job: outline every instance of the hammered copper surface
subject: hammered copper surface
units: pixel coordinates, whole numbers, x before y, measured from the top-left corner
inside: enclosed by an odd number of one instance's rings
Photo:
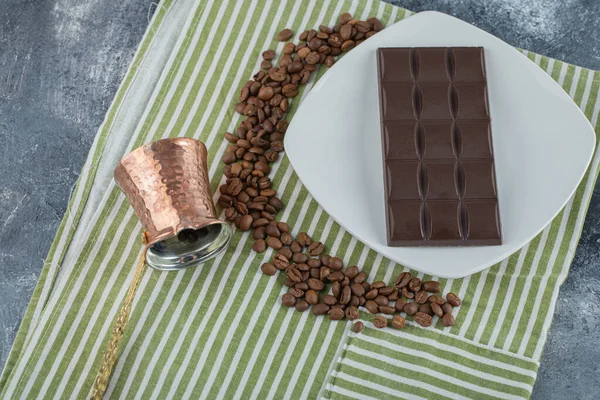
[[[162,240],[172,237],[183,229],[199,229],[214,223],[223,223],[217,218],[212,198],[207,168],[207,149],[201,141],[185,138],[171,138],[157,141],[143,146],[130,153],[121,160],[114,173],[115,180],[131,203],[146,232],[147,247]]]

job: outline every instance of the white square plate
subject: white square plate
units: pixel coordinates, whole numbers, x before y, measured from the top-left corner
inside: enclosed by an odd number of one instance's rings
[[[546,73],[511,46],[478,28],[447,15],[435,12],[423,12],[393,25],[369,39],[345,56],[321,78],[302,103],[286,133],[285,144],[287,155],[299,177],[315,199],[344,228],[375,251],[410,268],[440,277],[459,278],[478,272],[508,257],[537,235],[557,214],[571,197],[588,167],[595,145],[595,134],[589,122],[567,94]],[[382,158],[376,64],[376,49],[380,47],[423,47],[427,46],[483,46],[485,53],[500,211],[504,244],[499,246],[459,247],[389,247],[386,243]]]

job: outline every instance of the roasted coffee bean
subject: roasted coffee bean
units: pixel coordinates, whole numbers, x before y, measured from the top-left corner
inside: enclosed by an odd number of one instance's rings
[[[327,254],[323,254],[322,256],[321,254],[320,260],[323,266],[329,266],[330,261],[331,257]]]
[[[293,296],[297,298],[301,298],[305,296],[305,291],[296,287],[293,288],[288,292],[293,295]]]
[[[282,232],[288,233],[290,232],[290,228],[288,224],[284,222],[278,222],[277,225],[278,229]]]
[[[379,288],[379,294],[383,296],[388,296],[393,293],[395,289],[392,287],[388,286],[384,286],[384,287]]]
[[[290,234],[291,233],[285,232],[281,234],[280,239],[282,243],[284,246],[288,246],[292,243],[293,239],[292,235]]]
[[[296,253],[300,253],[302,251],[302,247],[297,241],[293,241],[290,245],[290,248],[292,252],[296,254]]]
[[[316,279],[320,279],[320,269],[318,268],[310,268],[309,273],[310,271],[310,277]]]
[[[335,296],[331,295],[327,294],[329,295],[324,295],[322,298],[322,302],[330,306],[335,305],[337,302],[337,300]]]
[[[339,298],[340,294],[341,294],[342,288],[341,284],[338,282],[334,282],[332,285],[332,294],[337,298]]]
[[[352,329],[354,333],[359,333],[363,331],[364,329],[364,325],[362,322],[358,321],[356,322],[355,322],[352,328]]]
[[[291,83],[287,84],[282,87],[282,91],[281,93],[285,96],[289,98],[294,97],[298,94],[298,88],[297,84],[294,84]]]
[[[394,289],[394,290],[391,294],[387,296],[390,301],[397,301],[400,297],[398,290]]]
[[[377,32],[382,30],[383,28],[383,26],[379,19],[375,17],[371,17],[367,19],[367,22],[370,23],[372,29]]]
[[[306,30],[302,32],[299,36],[299,40],[302,41],[306,41],[309,33],[309,30]]]
[[[422,283],[422,290],[424,290],[429,292],[436,293],[440,291],[440,283],[436,281],[426,281]]]
[[[327,45],[322,45],[317,51],[321,56],[321,63],[325,62],[323,56],[328,56],[331,52],[331,47]]]
[[[240,219],[240,220],[238,228],[242,231],[246,231],[250,230],[251,227],[253,222],[253,218],[249,215],[243,215]]]
[[[376,316],[373,320],[373,324],[376,328],[381,329],[387,327],[388,323],[387,318],[383,316]]]
[[[288,287],[292,287],[296,284],[288,278],[285,278],[284,282],[283,280],[283,285]]]
[[[300,49],[297,49],[297,56],[300,58],[304,59],[311,53],[311,49],[308,47],[304,47]]]
[[[305,263],[308,261],[308,257],[306,254],[302,253],[294,253],[294,254],[292,257],[292,261],[296,263]]]
[[[351,299],[348,305],[348,306],[352,306],[356,307],[360,306],[360,300],[358,296],[353,295],[352,294]]]
[[[372,282],[371,287],[373,289],[379,289],[385,287],[385,283],[382,281],[377,281],[373,283]]]
[[[314,315],[318,316],[327,314],[327,312],[331,309],[329,308],[331,307],[326,304],[322,303],[318,303],[312,307],[311,311]]]
[[[374,300],[379,306],[383,306],[381,305],[387,306],[389,303],[389,301],[386,296],[379,295],[375,297]]]
[[[352,40],[347,40],[343,42],[341,47],[342,51],[349,51],[353,49],[356,45],[356,43]]]
[[[311,270],[310,269],[310,268],[307,264],[303,263],[299,264],[297,264],[296,267],[297,268],[301,271],[303,272]]]
[[[365,33],[371,30],[371,25],[369,22],[363,21],[357,21],[354,25],[358,32],[363,33]]]
[[[255,228],[268,225],[269,221],[268,219],[264,218],[259,218],[254,221],[251,225],[252,228]],[[251,203],[248,207],[249,210],[257,210],[259,206],[259,204],[255,203]]]
[[[355,283],[351,285],[351,290],[353,294],[360,297],[365,295],[365,291],[364,287],[360,284]]]
[[[349,40],[352,36],[352,26],[350,25],[346,25],[342,26],[339,33],[343,41]]]
[[[371,313],[374,314],[378,313],[379,309],[379,306],[372,300],[367,300],[365,304],[365,308]]]
[[[423,304],[419,306],[419,312],[427,314],[433,316],[434,314],[430,304]]]
[[[391,324],[392,327],[396,329],[402,329],[404,328],[406,324],[406,320],[403,316],[399,315],[395,315],[392,319]]]
[[[343,274],[341,271],[336,271],[334,272],[333,272],[327,277],[330,282],[339,282],[343,280],[345,276]]]
[[[436,295],[432,295],[428,297],[429,304],[430,303],[440,305],[440,306],[444,304],[445,303],[444,299],[440,296]]]
[[[333,270],[338,271],[342,270],[344,265],[342,260],[340,258],[336,257],[331,257],[329,261],[329,267]]]
[[[315,290],[309,289],[311,290],[306,291],[305,296],[306,301],[310,304],[313,305],[317,304],[319,299],[318,296],[317,292]]]
[[[339,320],[343,319],[345,314],[343,309],[339,308],[333,308],[328,311],[328,316],[330,320]]]
[[[275,274],[277,270],[273,264],[269,263],[263,263],[261,267],[262,272],[266,275],[271,276]]]
[[[364,295],[366,299],[372,300],[370,299],[375,299],[378,295],[379,294],[377,289],[371,289]]]
[[[302,272],[297,269],[297,268],[293,266],[289,266],[286,271],[287,277],[293,281],[294,283],[298,283],[303,281],[302,276]]]
[[[395,307],[396,311],[401,312],[405,311],[404,310],[404,308],[407,303],[408,302],[404,299],[397,299],[395,303]]]
[[[415,294],[415,301],[419,304],[423,304],[427,302],[428,297],[428,293],[425,291],[420,291]]]
[[[348,277],[344,276],[344,279],[340,282],[343,288],[344,287],[351,285],[350,284],[350,279]]]
[[[329,36],[329,34],[325,32],[319,32],[316,37],[322,40],[326,40]]]
[[[276,54],[274,50],[269,49],[269,50],[264,51],[262,54],[263,59],[268,60],[270,60],[274,58]]]
[[[450,313],[452,313],[453,308],[452,305],[446,302],[442,305],[442,309],[445,314]]]
[[[290,39],[293,35],[293,31],[292,31],[289,29],[284,29],[277,34],[277,40],[280,41],[286,41]]]
[[[432,316],[421,312],[417,312],[414,317],[414,321],[416,322],[420,325],[424,327],[428,327],[432,325]]]
[[[367,277],[366,273],[362,272],[359,272],[354,279],[354,282],[360,284],[366,281]]]
[[[310,267],[311,265],[311,268],[317,268],[321,267],[321,263],[319,259],[320,258],[312,258],[307,261],[307,262]]]
[[[379,305],[379,312],[390,315],[394,314],[395,310],[396,309],[392,306],[386,305]]]
[[[225,214],[227,219],[231,221],[232,220],[233,220],[239,215],[237,211],[236,211],[234,207],[230,207],[226,209]]]
[[[293,307],[296,303],[296,299],[291,293],[287,293],[282,296],[282,304],[287,307]]]
[[[285,247],[281,249],[276,253],[283,255],[286,259],[290,260],[293,254],[289,248]]]
[[[411,303],[407,303],[403,308],[403,311],[409,316],[411,316],[418,312],[419,306],[418,308],[418,304],[414,302],[409,302]]]
[[[347,308],[345,312],[346,318],[349,320],[355,320],[359,318],[360,316],[359,311],[356,306],[351,306]]]
[[[299,61],[293,61],[288,67],[288,72],[292,74],[296,74],[300,72],[301,72],[304,67],[303,63]],[[279,105],[282,99],[281,100],[275,105]]]
[[[434,314],[440,318],[442,317],[444,313],[440,305],[436,304],[437,303],[434,303],[430,304],[432,310]]]
[[[309,288],[314,290],[319,291],[323,290],[324,286],[324,284],[320,279],[312,278],[308,280],[308,284]]]
[[[324,282],[325,282],[328,276],[330,275],[331,271],[328,267],[321,267],[320,270],[320,280]]]
[[[266,101],[270,100],[273,96],[274,95],[274,91],[272,87],[263,86],[259,91],[258,96],[261,100]]]
[[[310,246],[313,242],[309,235],[305,232],[300,232],[297,237],[297,240],[300,245],[304,247],[306,247]]]
[[[302,282],[294,284],[294,287],[301,290],[305,291],[309,289],[309,287],[307,283],[305,282]]]
[[[269,200],[268,204],[275,208],[277,212],[281,210],[283,208],[283,204],[279,198],[275,197],[271,197]]]
[[[457,307],[461,305],[461,301],[459,297],[456,294],[452,293],[448,293],[446,296],[447,302],[454,307]]]
[[[295,305],[295,309],[300,312],[306,311],[310,306],[308,302],[305,300],[299,300]]]
[[[345,25],[346,24],[350,21],[352,20],[352,16],[350,13],[346,12],[342,14],[341,14],[339,18],[339,21],[341,25]]]
[[[359,296],[359,304],[360,306],[364,306],[367,300],[363,297],[365,296],[361,296],[360,298]]]
[[[452,326],[455,324],[455,320],[452,314],[451,313],[447,313],[443,315],[442,320],[442,324],[446,327]]]
[[[261,69],[266,70],[270,69],[272,66],[272,64],[270,60],[263,60],[260,65]]]
[[[407,286],[411,280],[412,278],[411,274],[408,272],[402,272],[398,277],[395,283],[396,288],[401,289]]]
[[[354,279],[359,272],[359,270],[357,266],[351,266],[347,268],[346,269],[344,272],[345,276],[349,278],[350,279]]]
[[[285,44],[282,50],[282,53],[285,54],[290,55],[294,53],[295,51],[295,47],[294,43],[290,42]]]
[[[275,226],[270,224],[266,226],[266,230],[265,231],[268,236],[275,237],[279,238],[281,235],[281,233],[277,227],[278,226]]]
[[[273,264],[276,268],[280,270],[284,270],[288,268],[290,264],[289,259],[282,254],[276,254],[273,260]]]
[[[421,290],[421,283],[420,279],[415,277],[416,278],[412,278],[408,285],[408,289],[413,292],[417,292]]]
[[[261,239],[255,241],[252,247],[253,250],[258,253],[263,253],[266,249],[267,246],[265,240]]]
[[[313,242],[308,247],[307,253],[312,256],[317,256],[321,254],[322,254],[325,249],[325,246],[320,242]]]
[[[346,306],[338,303],[339,304],[336,304],[332,306],[331,305],[331,309],[337,308],[343,310],[345,310]]]
[[[345,286],[342,291],[341,295],[340,296],[340,303],[345,305],[349,303],[352,295],[351,290],[349,286]]]

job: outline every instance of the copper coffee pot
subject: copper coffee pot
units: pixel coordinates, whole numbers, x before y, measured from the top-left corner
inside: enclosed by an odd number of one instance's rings
[[[101,399],[106,391],[135,296],[138,287],[145,270],[145,263],[158,270],[178,270],[205,262],[225,250],[232,236],[232,229],[230,225],[218,219],[212,199],[207,164],[207,149],[201,141],[185,138],[170,138],[147,144],[131,152],[120,161],[114,172],[115,181],[128,198],[144,228],[143,241],[145,247],[114,327],[111,339],[104,354],[103,361],[95,380],[91,399]]]

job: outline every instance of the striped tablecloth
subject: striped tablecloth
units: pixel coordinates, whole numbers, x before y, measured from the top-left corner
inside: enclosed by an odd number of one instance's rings
[[[445,292],[457,292],[464,302],[455,312],[456,326],[445,329],[439,322],[427,330],[410,323],[404,330],[375,330],[367,319],[364,333],[353,335],[347,321],[337,322],[281,307],[282,278],[263,276],[259,267],[272,253],[252,253],[250,236],[237,231],[227,252],[204,266],[179,272],[160,272],[148,269],[141,284],[108,393],[113,398],[325,398],[529,398],[561,284],[569,270],[598,171],[598,154],[575,194],[552,224],[516,254],[487,270],[464,279],[439,279]],[[325,23],[332,26],[340,12],[348,11],[362,19],[375,15],[388,25],[409,16],[410,12],[378,1],[288,0],[163,0],[159,6],[92,147],[64,219],[58,231],[0,381],[1,398],[82,398],[88,395],[120,305],[133,274],[141,250],[139,221],[112,180],[112,171],[118,160],[134,147],[159,138],[185,136],[202,140],[209,148],[211,184],[215,190],[222,179],[220,156],[227,145],[221,135],[237,126],[240,117],[232,110],[240,87],[258,69],[262,50],[283,48],[273,37],[286,26],[297,32]],[[287,205],[282,216],[296,232],[304,230],[325,243],[332,254],[342,255],[347,264],[363,265],[371,280],[391,281],[403,268],[364,246],[333,221],[308,194],[284,156],[274,167],[274,185]],[[597,129],[600,83],[598,73],[528,52],[524,52],[571,95]],[[313,80],[297,99],[307,94]]]

